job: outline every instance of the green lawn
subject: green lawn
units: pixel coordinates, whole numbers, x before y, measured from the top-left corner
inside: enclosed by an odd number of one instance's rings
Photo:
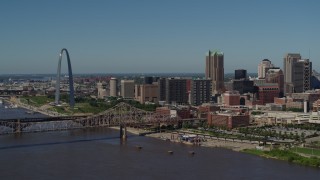
[[[252,149],[246,149],[241,152],[257,155],[268,158],[273,158],[290,162],[302,165],[308,166],[319,167],[320,165],[320,159],[316,157],[304,157],[291,151],[292,150],[286,150],[274,149],[270,151],[263,151]]]
[[[292,148],[291,151],[304,154],[313,155],[320,156],[320,150],[316,149],[308,148],[296,147],[298,148]]]
[[[252,149],[245,149],[241,151],[243,152],[256,155],[262,156],[264,153],[262,150]]]
[[[50,110],[55,111],[59,113],[65,114],[72,115],[76,113],[89,113],[96,114],[104,111],[122,101],[114,101],[113,103],[109,104],[106,103],[102,100],[97,100],[90,98],[86,97],[79,98],[75,98],[75,100],[76,104],[74,109],[71,109],[68,105],[64,106],[58,106],[50,108]],[[54,97],[53,96],[49,98],[48,96],[31,96],[27,97],[21,97],[21,102],[37,107],[39,107],[54,101]],[[154,111],[158,105],[149,105],[141,104],[135,101],[125,101],[134,107],[139,108],[148,111]],[[66,97],[68,96],[62,96],[60,101],[64,102],[68,101]]]
[[[29,104],[34,106],[39,107],[43,105],[47,104],[54,101],[54,99],[51,99],[46,96],[31,96],[27,97],[23,97],[22,96],[21,101],[28,104],[28,100],[29,100]]]
[[[50,109],[59,113],[71,115],[77,113],[89,113],[96,114],[104,111],[108,109],[107,105],[105,103],[101,102],[90,103],[88,99],[88,102],[86,102],[76,103],[74,109],[72,109],[68,106],[58,106],[50,108]],[[31,96],[27,97],[21,97],[21,102],[37,107],[39,107],[54,101],[54,99],[53,98],[49,98],[46,96]]]
[[[58,106],[52,107],[52,110],[63,114],[72,115],[76,113],[88,113],[97,114],[106,110],[107,110],[107,107],[103,106],[92,106],[88,103],[76,103],[76,104],[73,110],[69,106],[63,107],[65,106]]]

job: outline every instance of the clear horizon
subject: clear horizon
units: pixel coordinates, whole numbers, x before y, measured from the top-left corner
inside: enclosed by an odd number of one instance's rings
[[[211,1],[207,0],[195,1],[188,0],[140,1],[135,2],[126,0],[120,1],[112,0],[108,1],[98,0],[90,1],[80,0],[58,1],[41,0],[19,1],[3,0],[0,7],[1,22],[0,45],[0,74],[56,74],[59,53],[62,48],[67,48],[70,54],[74,74],[138,72],[142,73],[151,73],[155,72],[168,73],[204,73],[205,65],[205,56],[208,50],[219,50],[224,52],[225,72],[233,73],[235,69],[245,69],[251,73],[256,73],[258,64],[264,59],[270,59],[274,65],[283,68],[283,58],[286,53],[300,53],[303,58],[308,58],[312,61],[314,70],[320,71],[320,48],[319,39],[320,25],[317,19],[320,15],[320,2],[313,0],[306,1],[288,0],[277,1],[273,0],[260,2],[251,0],[239,1],[234,0],[220,1]],[[62,72],[66,72],[67,65],[65,55],[63,59]]]

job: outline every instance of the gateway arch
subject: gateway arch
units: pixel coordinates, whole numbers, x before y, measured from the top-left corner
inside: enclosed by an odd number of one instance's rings
[[[59,104],[60,94],[60,83],[61,69],[61,65],[62,55],[64,51],[67,57],[68,65],[68,66],[69,84],[70,98],[70,106],[73,108],[75,104],[74,96],[74,92],[73,79],[71,63],[70,59],[69,54],[66,48],[63,48],[60,53],[59,58],[57,73],[56,89],[55,98],[55,104],[57,105]]]

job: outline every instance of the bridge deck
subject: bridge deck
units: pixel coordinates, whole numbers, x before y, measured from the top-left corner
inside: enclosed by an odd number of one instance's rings
[[[163,114],[159,114],[138,109],[129,105],[125,103],[120,103],[112,108],[107,110],[104,112],[97,115],[91,116],[63,116],[55,117],[35,118],[13,119],[0,120],[0,134],[16,133],[27,132],[37,132],[46,131],[63,130],[83,128],[91,127],[110,126],[117,126],[121,125],[128,126],[152,125],[167,124],[180,124],[186,121],[190,121],[205,120],[200,118],[182,119],[179,117],[172,117],[169,115]]]
[[[58,117],[49,117],[33,118],[24,118],[16,119],[18,118],[10,119],[0,119],[0,122],[19,122],[17,121],[24,122],[42,122],[57,121],[68,120],[72,120],[84,118],[86,118],[89,116],[60,116]]]

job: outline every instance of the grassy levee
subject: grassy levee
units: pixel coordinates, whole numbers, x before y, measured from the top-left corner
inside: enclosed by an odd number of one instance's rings
[[[92,106],[88,103],[77,103],[74,109],[73,109],[69,107],[60,106],[52,107],[50,109],[59,113],[70,115],[76,114],[78,113],[97,114],[104,111],[108,109],[104,106]]]
[[[272,158],[286,161],[301,165],[316,167],[320,167],[320,159],[316,157],[304,157],[291,151],[292,150],[286,150],[274,149],[270,151],[264,151],[252,149],[246,149],[241,152],[257,155],[268,158]]]
[[[43,105],[50,103],[48,102],[52,102],[55,100],[50,98],[49,98],[46,96],[30,96],[28,97],[22,97],[21,100],[23,103],[29,104],[34,106],[39,107]]]
[[[159,105],[151,104],[140,104],[139,102],[130,100],[127,101],[123,100],[119,100],[115,99],[108,103],[104,100],[99,100],[88,97],[76,97],[75,100],[75,106],[72,110],[69,106],[67,102],[69,101],[67,95],[63,95],[60,99],[62,106],[55,106],[48,108],[52,111],[59,112],[57,113],[69,115],[78,114],[97,114],[115,106],[117,104],[121,102],[124,102],[130,104],[130,105],[143,110],[153,112],[158,106]],[[22,97],[21,96],[20,101],[26,104],[37,107],[40,107],[54,101],[54,96],[25,96],[27,97]]]
[[[305,148],[299,147],[295,147],[297,148],[292,148],[291,151],[294,152],[305,154],[310,155],[320,156],[320,151],[319,149]]]
[[[265,151],[253,149],[245,149],[240,152],[244,152],[250,154],[261,156],[263,156],[264,152]]]

